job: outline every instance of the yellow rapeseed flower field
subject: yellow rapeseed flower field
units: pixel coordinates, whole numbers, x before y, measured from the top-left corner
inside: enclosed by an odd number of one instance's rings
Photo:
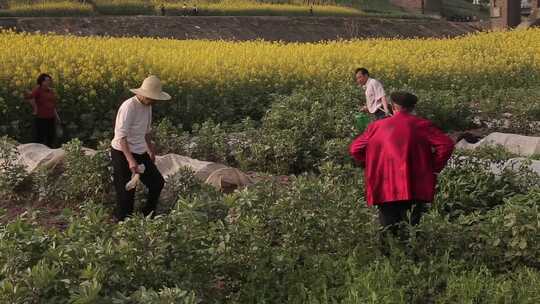
[[[512,86],[536,82],[540,69],[540,30],[521,31],[477,34],[458,39],[418,39],[398,40],[384,39],[300,44],[294,43],[202,41],[181,41],[164,39],[116,38],[88,38],[45,35],[20,34],[9,32],[0,33],[2,72],[3,86],[15,90],[20,90],[31,85],[38,73],[46,71],[61,79],[60,86],[68,85],[72,89],[104,91],[104,85],[113,88],[124,83],[132,84],[137,82],[150,72],[161,76],[173,90],[201,86],[223,87],[261,83],[277,89],[290,84],[349,81],[354,67],[367,66],[376,76],[387,83],[423,88],[475,87],[484,85],[495,86]]]
[[[484,88],[504,88],[537,86],[540,79],[540,30],[483,33],[456,39],[382,39],[299,44],[257,41],[239,42],[134,38],[107,38],[25,34],[6,32],[0,33],[0,64],[0,95],[2,116],[11,121],[28,114],[28,109],[20,105],[23,91],[31,89],[39,73],[48,72],[55,78],[62,112],[75,117],[82,112],[99,113],[99,117],[112,117],[118,104],[128,93],[127,89],[137,86],[148,74],[157,74],[165,83],[165,89],[175,97],[166,109],[194,122],[209,116],[230,119],[239,113],[246,115],[261,111],[271,93],[288,93],[300,86],[323,87],[352,83],[354,68],[365,66],[388,87],[416,90],[445,90],[468,91]]]

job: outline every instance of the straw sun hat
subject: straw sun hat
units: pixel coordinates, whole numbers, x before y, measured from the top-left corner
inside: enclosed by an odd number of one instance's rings
[[[159,78],[153,75],[151,75],[144,80],[140,88],[134,89],[130,89],[131,92],[137,95],[143,96],[155,100],[170,100],[172,96],[162,91],[162,86],[161,82]]]

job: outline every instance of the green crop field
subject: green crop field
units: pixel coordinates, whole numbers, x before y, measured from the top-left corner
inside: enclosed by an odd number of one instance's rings
[[[366,207],[363,172],[348,155],[348,146],[358,133],[353,123],[360,104],[365,102],[363,93],[354,82],[354,69],[363,66],[384,83],[387,93],[404,89],[419,95],[418,113],[449,133],[478,129],[540,136],[540,29],[480,33],[453,39],[378,39],[313,43],[243,42],[67,36],[5,32],[0,33],[0,115],[0,303],[235,303],[540,303],[540,176],[528,167],[539,155],[523,158],[523,166],[503,167],[515,154],[496,146],[471,151],[457,150],[439,176],[436,198],[418,226],[402,224],[403,239],[385,238],[375,208]],[[202,160],[222,163],[260,177],[258,184],[229,193],[220,192],[197,179],[194,172],[184,169],[167,179],[155,218],[133,217],[117,224],[111,216],[116,201],[111,179],[110,141],[117,108],[149,73],[159,76],[172,100],[154,105],[152,133],[160,155],[174,153]],[[36,77],[45,71],[53,76],[59,111],[69,138],[64,144],[65,157],[62,166],[28,173],[20,163],[17,144],[30,141],[32,116],[30,106],[23,99],[23,94],[34,87]],[[86,154],[83,146],[96,149],[95,155]],[[145,188],[137,189],[137,200],[144,196]]]

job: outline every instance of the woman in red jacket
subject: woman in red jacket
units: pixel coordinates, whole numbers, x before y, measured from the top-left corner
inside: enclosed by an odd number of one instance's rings
[[[52,88],[52,77],[47,74],[40,74],[37,80],[38,86],[30,93],[25,95],[25,99],[28,100],[32,107],[34,118],[34,122],[33,126],[34,132],[34,142],[44,144],[51,148],[52,148],[56,138],[56,123],[60,123],[60,119],[56,110],[57,98],[55,93]]]
[[[399,229],[398,225],[407,219],[407,213],[411,212],[411,224],[418,224],[427,204],[432,202],[435,194],[436,176],[444,168],[454,149],[454,141],[428,121],[412,114],[418,99],[415,95],[404,92],[396,92],[391,95],[395,115],[387,119],[376,121],[369,125],[364,133],[354,140],[350,147],[350,154],[365,170],[365,176],[366,198],[368,206],[377,206],[379,210],[379,216],[382,226],[387,227],[396,235]]]

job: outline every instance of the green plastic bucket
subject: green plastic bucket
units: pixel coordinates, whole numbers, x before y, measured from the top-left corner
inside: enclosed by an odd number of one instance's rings
[[[365,130],[367,126],[370,122],[370,118],[367,114],[363,113],[359,113],[355,115],[355,126],[358,131],[358,132],[362,132]]]

